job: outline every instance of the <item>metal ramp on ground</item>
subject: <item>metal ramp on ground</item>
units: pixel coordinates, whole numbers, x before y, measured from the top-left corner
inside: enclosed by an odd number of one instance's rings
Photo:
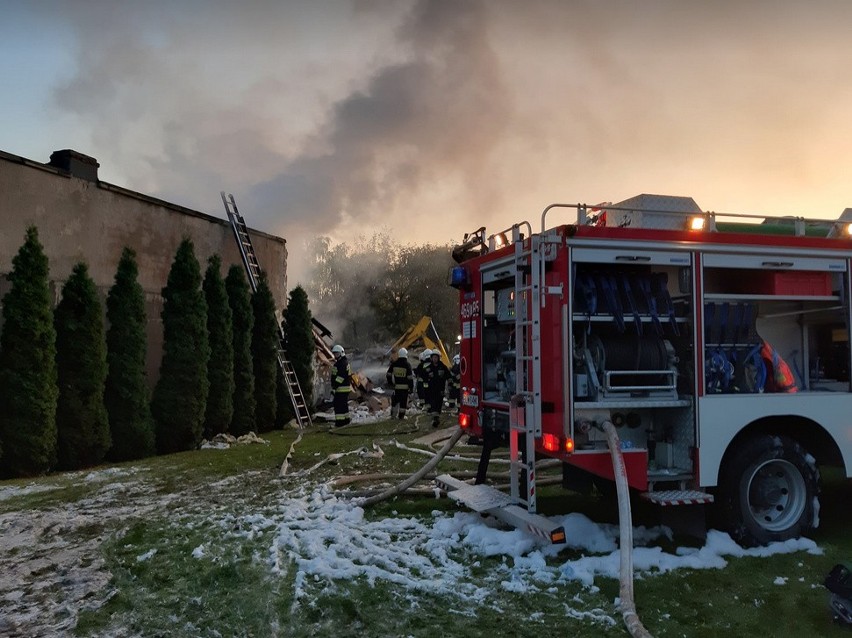
[[[247,273],[252,292],[256,292],[261,271],[245,222],[238,210],[233,195],[226,195],[222,190],[221,195],[224,206],[238,245],[243,263]],[[291,363],[286,355],[283,329],[279,322],[277,333],[277,359],[283,374],[299,428],[312,425],[311,416],[297,377]]]
[[[561,525],[518,505],[518,501],[507,494],[485,484],[471,485],[444,473],[435,479],[438,486],[447,491],[450,498],[479,513],[490,515],[512,526],[526,531],[553,544],[561,544],[566,542],[564,529]]]

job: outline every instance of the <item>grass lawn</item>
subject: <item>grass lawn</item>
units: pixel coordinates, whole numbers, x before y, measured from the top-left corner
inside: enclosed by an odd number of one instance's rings
[[[411,473],[427,461],[427,457],[396,446],[392,440],[409,445],[417,435],[389,421],[343,430],[347,436],[331,435],[322,425],[310,429],[295,449],[287,478],[277,474],[296,433],[279,431],[262,435],[270,444],[200,450],[82,472],[0,483],[0,528],[5,545],[0,570],[9,575],[0,586],[0,635],[163,636],[562,636],[627,636],[615,604],[619,584],[612,578],[596,578],[592,586],[567,578],[520,589],[511,587],[512,557],[476,555],[460,543],[446,545],[446,561],[417,563],[396,580],[372,577],[369,571],[331,581],[309,570],[280,540],[299,511],[320,493],[333,500],[332,487],[318,493],[318,486],[345,475],[385,472]],[[723,569],[684,569],[640,575],[635,586],[637,607],[644,624],[654,636],[849,636],[850,632],[831,623],[822,579],[836,562],[852,559],[849,506],[852,485],[837,474],[824,472],[822,524],[814,538],[823,554],[797,552],[766,557],[728,558]],[[422,535],[437,517],[448,520],[458,509],[450,500],[418,495],[383,503],[352,519],[353,543],[361,542],[353,532],[390,521],[401,521],[385,538],[386,547],[405,546],[415,559],[425,555],[435,536]],[[540,508],[546,514],[581,512],[597,523],[617,523],[615,504],[550,487],[541,489]],[[430,584],[429,570],[444,570],[455,565],[463,567],[451,590]],[[583,552],[568,549],[543,559],[551,573],[562,564],[583,559]],[[330,519],[305,533],[321,544],[335,542],[324,534],[339,522]],[[666,552],[701,544],[685,537],[660,542]],[[634,525],[656,525],[652,509],[636,507]],[[439,471],[475,470],[475,462],[442,462]],[[361,449],[369,454],[347,454],[312,469],[330,454]],[[476,457],[478,449],[467,446],[459,453]],[[379,567],[384,558],[379,551],[372,559]],[[352,506],[340,501],[337,512]],[[505,469],[495,462],[492,472]]]

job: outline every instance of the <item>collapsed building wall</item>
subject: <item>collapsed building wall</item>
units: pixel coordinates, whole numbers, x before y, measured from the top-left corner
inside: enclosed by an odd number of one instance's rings
[[[231,264],[243,265],[228,220],[157,199],[98,180],[96,160],[72,150],[52,153],[50,164],[43,164],[0,151],[0,300],[11,286],[5,276],[12,269],[12,260],[22,244],[27,226],[35,225],[49,261],[51,287],[57,303],[64,282],[77,262],[85,260],[103,299],[112,285],[119,260],[125,245],[135,250],[139,267],[139,281],[146,295],[148,353],[146,367],[150,386],[156,381],[162,356],[161,291],[165,285],[177,249],[184,236],[192,239],[203,273],[209,256],[219,254],[223,262],[223,277]],[[261,269],[267,274],[277,308],[282,309],[287,299],[286,267],[287,252],[285,239],[253,230],[250,234]]]

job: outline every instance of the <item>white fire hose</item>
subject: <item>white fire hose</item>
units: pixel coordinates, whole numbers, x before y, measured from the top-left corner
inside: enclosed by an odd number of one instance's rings
[[[356,503],[362,507],[366,507],[385,500],[403,492],[416,483],[436,466],[449,452],[465,433],[464,429],[458,428],[452,436],[437,453],[434,457],[427,462],[423,467],[397,486],[390,488],[383,493],[366,498]]]
[[[633,553],[632,518],[626,469],[621,450],[619,437],[613,424],[608,420],[599,425],[606,435],[611,455],[618,498],[620,539],[620,606],[626,628],[633,638],[653,638],[639,619],[634,600],[633,585]],[[401,493],[418,481],[430,471],[448,454],[465,432],[459,427],[437,454],[419,470],[397,486],[391,488],[380,494],[356,502],[363,508],[385,500]]]
[[[632,638],[653,638],[639,619],[634,600],[633,583],[633,551],[632,518],[626,469],[620,445],[620,441],[614,425],[606,419],[600,426],[606,435],[612,461],[618,501],[619,513],[620,545],[620,605],[624,622]]]

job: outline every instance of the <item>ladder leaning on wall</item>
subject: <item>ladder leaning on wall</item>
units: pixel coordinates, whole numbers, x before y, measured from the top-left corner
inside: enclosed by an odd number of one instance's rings
[[[252,292],[256,292],[261,270],[244,219],[239,213],[233,196],[222,191],[221,195],[229,221],[233,230],[248,277]],[[311,425],[311,417],[296,374],[291,363],[286,355],[283,329],[279,322],[277,333],[278,344],[277,351],[277,358],[283,374],[299,428]]]

